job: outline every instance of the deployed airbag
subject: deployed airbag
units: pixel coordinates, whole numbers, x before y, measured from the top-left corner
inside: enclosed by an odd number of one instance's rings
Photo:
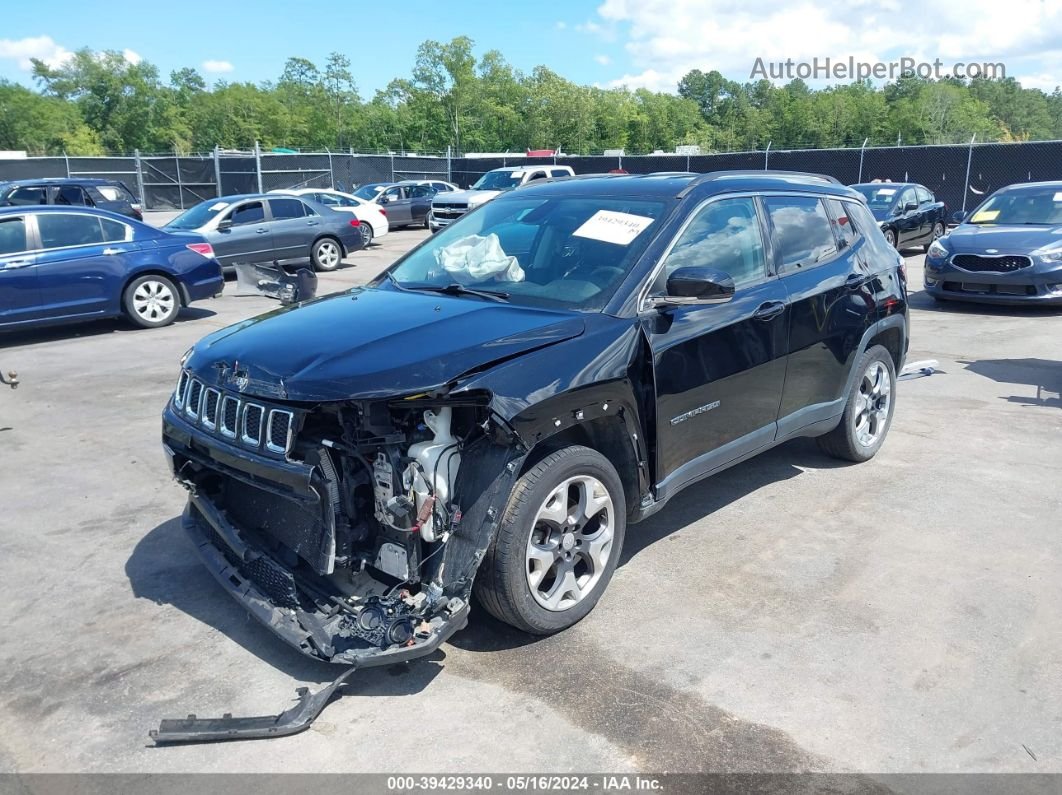
[[[472,281],[480,281],[493,277],[503,281],[520,282],[524,280],[524,272],[516,258],[505,253],[496,234],[492,233],[485,237],[476,235],[466,236],[436,251],[436,261],[449,273],[456,276],[466,274]]]

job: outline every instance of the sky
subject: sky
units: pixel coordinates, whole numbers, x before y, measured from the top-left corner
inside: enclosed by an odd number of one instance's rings
[[[409,76],[419,43],[467,35],[475,41],[477,55],[496,48],[517,68],[526,72],[541,64],[577,83],[606,87],[621,86],[675,92],[678,79],[691,69],[717,70],[737,82],[749,82],[757,57],[769,62],[854,59],[863,63],[942,60],[946,74],[955,62],[999,62],[1025,86],[1051,91],[1062,82],[1062,0],[847,0],[843,3],[798,0],[782,3],[759,0],[464,0],[301,4],[271,0],[212,2],[189,0],[171,4],[46,0],[45,4],[7,1],[0,24],[0,77],[32,85],[29,60],[32,56],[56,65],[78,48],[123,51],[129,60],[144,59],[156,65],[165,79],[173,69],[195,66],[209,82],[218,80],[259,82],[277,79],[288,56],[306,57],[321,66],[331,51],[348,55],[362,97],[368,99],[393,78]],[[808,79],[814,87],[851,80]]]

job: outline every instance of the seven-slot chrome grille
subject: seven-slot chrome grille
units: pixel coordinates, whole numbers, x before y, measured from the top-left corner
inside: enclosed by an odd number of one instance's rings
[[[243,446],[282,455],[289,452],[293,438],[294,415],[292,411],[272,407],[241,396],[222,392],[193,377],[186,370],[181,373],[173,399],[174,408],[188,421]]]

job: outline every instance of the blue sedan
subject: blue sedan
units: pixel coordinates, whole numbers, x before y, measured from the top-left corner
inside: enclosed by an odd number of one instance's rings
[[[169,234],[121,215],[93,209],[50,206],[0,208],[0,331],[123,315],[140,328],[154,328],[172,324],[182,306],[221,294],[224,285],[221,267],[210,244],[199,234]]]
[[[935,300],[1001,304],[1028,303],[1062,305],[1062,181],[1010,185],[994,193],[966,217],[959,226],[933,243],[927,251],[924,278],[926,292]]]

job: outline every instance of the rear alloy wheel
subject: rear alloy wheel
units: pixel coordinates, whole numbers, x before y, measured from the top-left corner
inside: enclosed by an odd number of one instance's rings
[[[944,226],[941,222],[936,222],[933,228],[931,240],[923,247],[927,253],[932,243],[944,235],[945,231]]]
[[[342,257],[342,252],[339,243],[332,238],[322,238],[314,243],[311,253],[312,260],[315,270],[325,272],[334,271],[339,267]]]
[[[360,227],[363,238],[363,247],[366,248],[373,242],[374,236],[373,230],[370,224],[366,222],[361,222]]]
[[[881,345],[874,345],[865,352],[856,365],[856,379],[849,393],[840,424],[832,431],[816,439],[821,449],[833,457],[856,462],[863,462],[873,457],[880,448],[889,430],[895,406],[894,391],[896,380],[895,366],[888,350]]]
[[[143,328],[155,328],[169,325],[175,320],[180,308],[180,301],[177,289],[169,279],[156,275],[145,275],[137,278],[128,285],[123,296],[123,304],[126,314],[133,323]]]
[[[606,588],[617,565],[625,532],[626,512],[622,484],[612,464],[599,453],[586,447],[571,446],[550,454],[524,474],[515,484],[496,536],[488,550],[475,581],[477,598],[497,618],[525,632],[542,635],[557,632],[573,625],[592,610]]]
[[[893,229],[887,229],[883,231],[886,240],[891,247],[896,248],[897,241],[896,234]]]

